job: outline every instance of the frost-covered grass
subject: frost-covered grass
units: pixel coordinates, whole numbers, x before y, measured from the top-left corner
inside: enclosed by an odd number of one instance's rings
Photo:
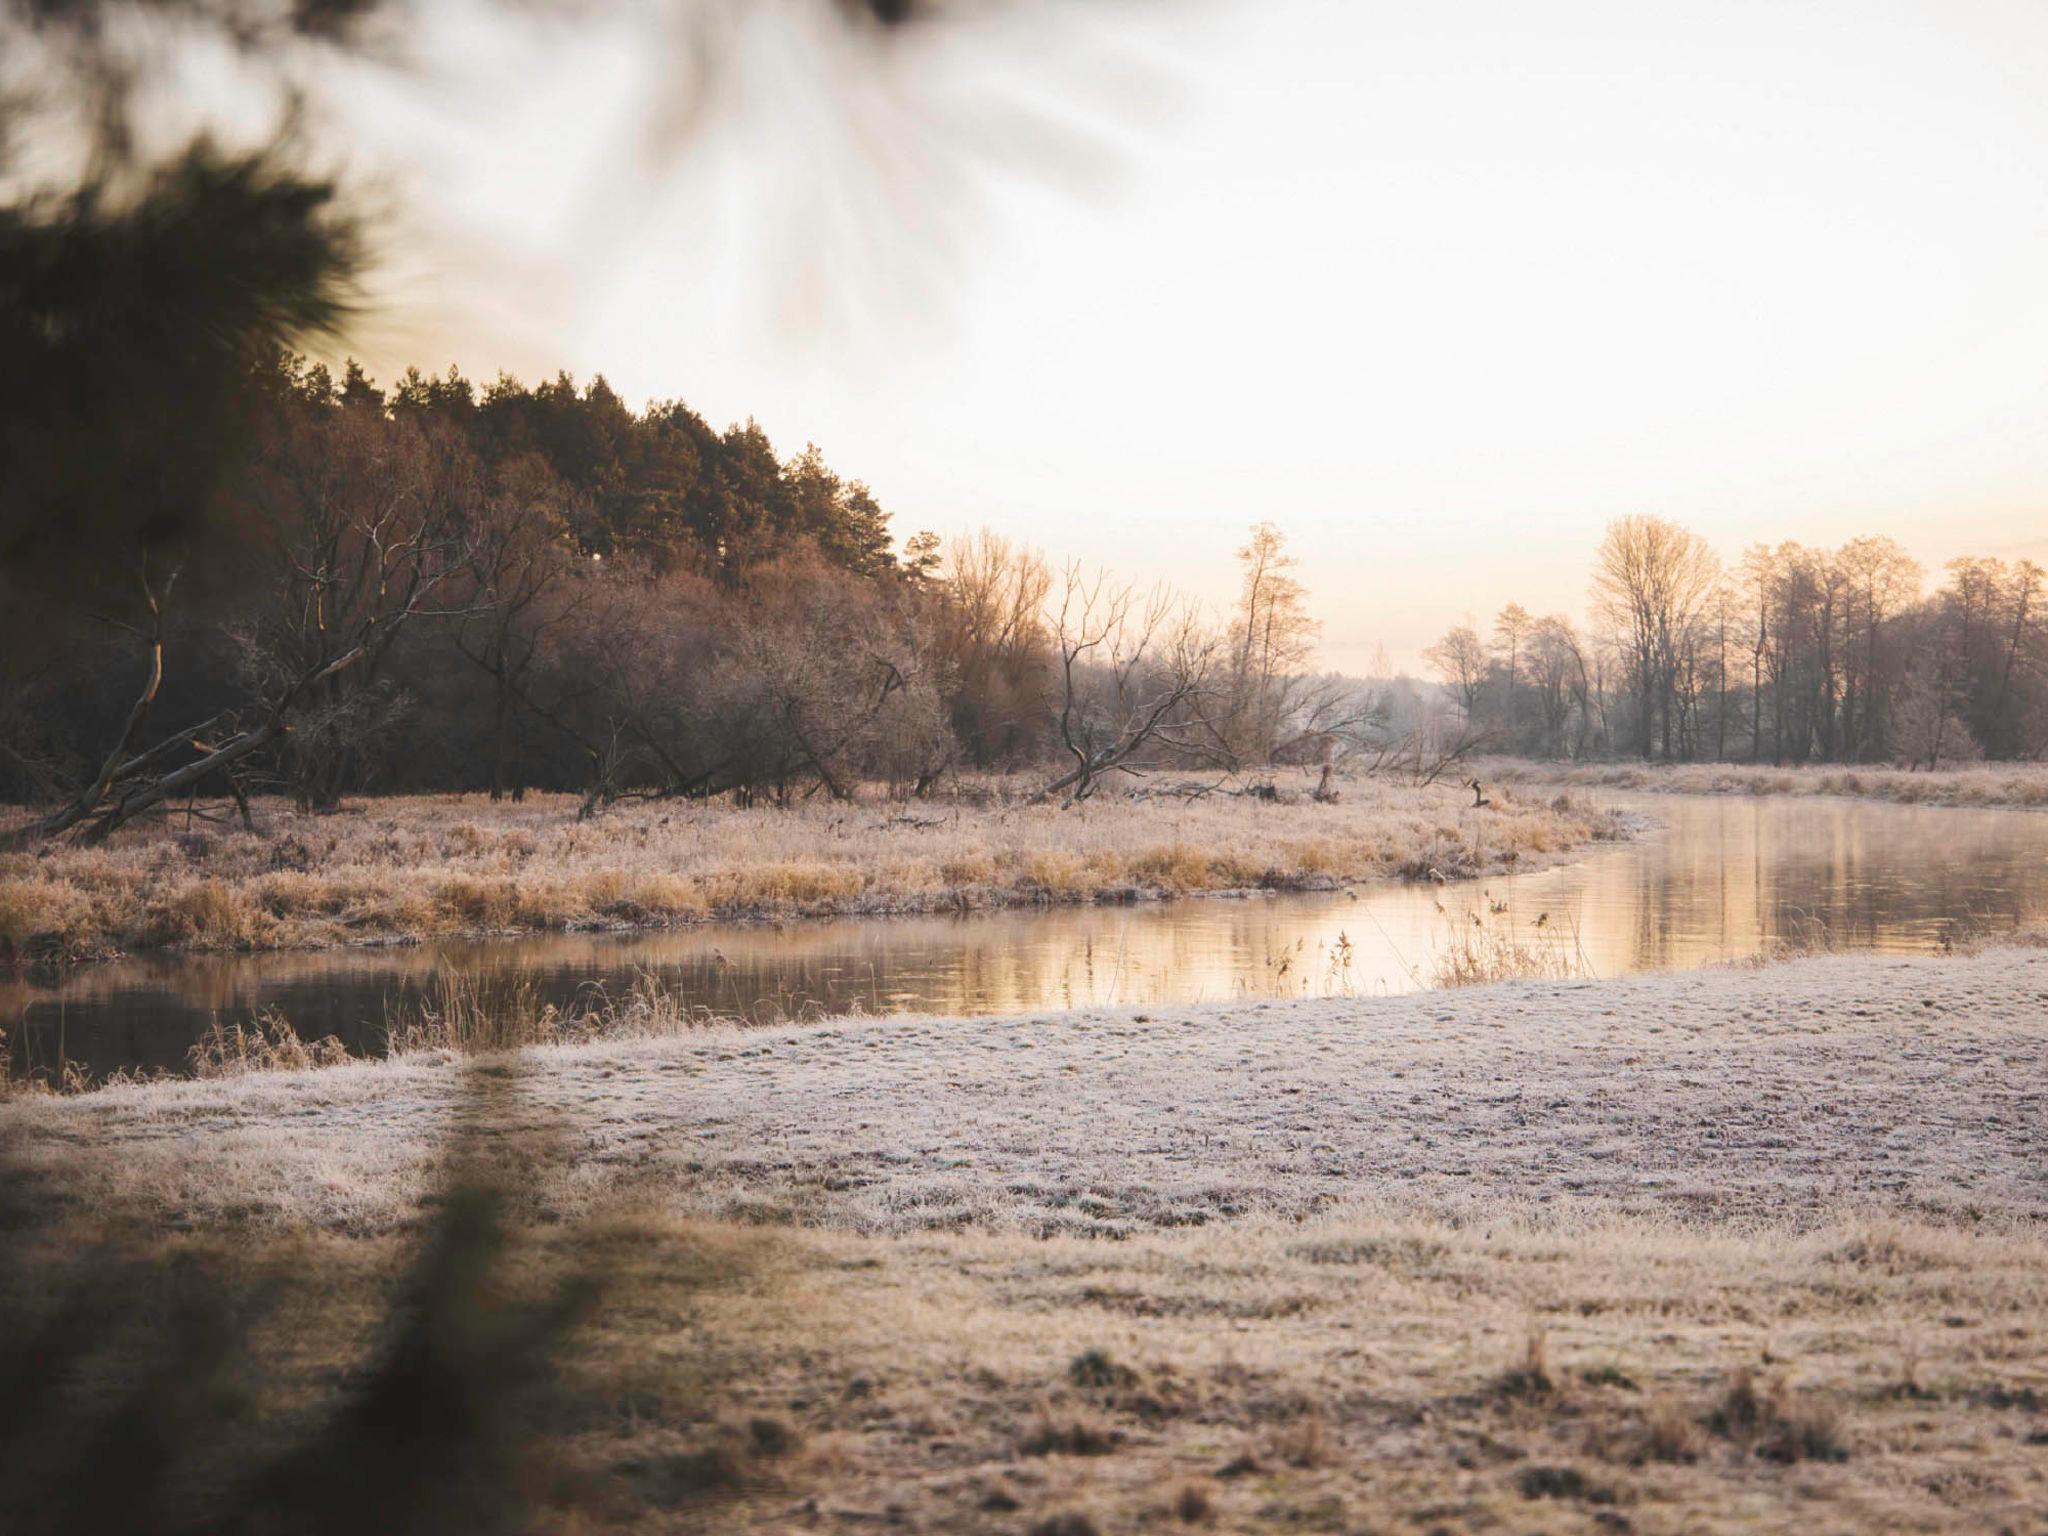
[[[79,1222],[115,1221],[145,1252],[231,1268],[267,1288],[254,1417],[301,1415],[354,1379],[376,1341],[381,1299],[438,1190],[444,1137],[462,1127],[466,1168],[512,1190],[511,1283],[534,1294],[573,1271],[600,1285],[560,1364],[562,1400],[535,1423],[533,1530],[860,1528],[1045,1531],[1402,1529],[1661,1532],[2026,1529],[2048,1503],[2048,1094],[2048,952],[2006,949],[1945,961],[1839,957],[1591,984],[1531,982],[1430,994],[983,1020],[878,1019],[563,1045],[476,1065],[428,1052],[376,1064],[139,1086],[0,1105],[0,1139],[57,1255],[80,1253]],[[480,1069],[499,1091],[488,1111],[471,1088]]]
[[[337,816],[301,817],[279,802],[259,802],[256,833],[171,820],[121,833],[104,849],[65,845],[0,853],[0,957],[164,948],[221,949],[316,946],[451,933],[664,926],[716,919],[965,910],[992,906],[1141,899],[1238,889],[1311,890],[1374,877],[1482,874],[1539,862],[1627,832],[1620,817],[1572,797],[1503,795],[1480,810],[1460,788],[1375,780],[1343,783],[1337,804],[1318,804],[1299,791],[1276,803],[1249,797],[1144,798],[1111,793],[1072,809],[1023,803],[1009,784],[971,784],[939,802],[809,802],[789,810],[681,802],[624,804],[589,822],[577,822],[573,797],[543,796],[496,806],[481,797],[405,797],[359,801]]]
[[[1571,764],[1515,759],[1491,759],[1474,768],[1481,780],[1514,786],[1529,794],[1556,787],[1718,795],[1823,795],[1865,798],[1911,804],[2023,809],[2048,809],[2048,763],[1987,763],[1933,771],[1917,771],[1888,766],[1811,765],[1787,767],[1733,763],[1652,764],[1630,763]]]
[[[1790,1220],[1857,1204],[1960,1217],[1982,1210],[2048,1219],[2040,1150],[2048,1144],[2048,950],[2010,949],[1943,961],[1851,956],[1593,982],[1523,982],[1395,997],[1235,1003],[981,1019],[898,1016],[752,1029],[718,1025],[670,1036],[563,1044],[517,1056],[523,1102],[576,1137],[579,1156],[532,1199],[560,1215],[619,1194],[658,1198],[691,1215],[899,1232],[951,1227],[1112,1237],[1255,1216],[1300,1220],[1341,1199],[1395,1199],[1446,1214],[1502,1202],[1555,1212],[1586,1204],[1639,1215]],[[452,1054],[424,1050],[386,1062],[113,1087],[81,1097],[17,1100],[0,1119],[35,1133],[97,1207],[184,1225],[217,1221],[388,1230],[404,1224],[464,1093],[465,1066]]]

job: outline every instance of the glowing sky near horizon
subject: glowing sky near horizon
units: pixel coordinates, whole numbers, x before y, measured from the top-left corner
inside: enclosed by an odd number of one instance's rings
[[[1407,666],[1445,627],[1517,599],[1533,611],[1583,612],[1588,562],[1606,521],[1643,510],[1688,522],[1732,559],[1750,542],[1892,534],[1931,566],[1962,552],[2048,558],[2048,6],[2016,0],[1450,0],[1433,6],[1289,1],[972,9],[850,72],[798,0],[758,0],[723,59],[717,97],[660,154],[648,151],[644,107],[687,97],[675,60],[630,13],[513,27],[473,9],[438,10],[423,47],[434,90],[353,73],[333,94],[355,135],[350,164],[407,212],[387,231],[379,304],[348,341],[379,372],[456,362],[473,377],[603,372],[628,400],[681,396],[718,423],[754,415],[787,453],[814,439],[834,465],[871,483],[901,532],[986,527],[1227,602],[1245,527],[1270,518],[1291,535],[1333,665],[1362,670],[1379,646]]]

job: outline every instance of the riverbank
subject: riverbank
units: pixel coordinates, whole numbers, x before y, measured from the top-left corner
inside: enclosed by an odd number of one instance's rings
[[[1019,905],[1143,900],[1238,890],[1315,890],[1376,878],[1453,878],[1526,868],[1629,834],[1626,819],[1574,796],[1502,794],[1482,808],[1458,785],[1349,779],[1335,803],[1314,802],[1300,785],[1278,801],[1219,794],[1188,798],[1107,795],[1072,808],[1024,803],[1000,784],[964,785],[932,802],[811,802],[791,809],[739,809],[728,803],[636,802],[579,823],[573,796],[533,796],[516,806],[472,796],[366,799],[333,816],[299,816],[279,801],[258,802],[256,832],[170,820],[121,833],[103,849],[62,844],[0,854],[0,962],[162,949],[247,950],[405,941],[429,936],[670,927],[704,921],[956,911]]]
[[[483,1074],[447,1057],[126,1088],[0,1106],[12,1191],[74,1252],[67,1222],[117,1222],[144,1253],[218,1266],[280,1291],[259,1400],[293,1423],[354,1378],[459,1134],[463,1175],[509,1191],[508,1287],[529,1296],[586,1272],[601,1286],[590,1317],[562,1346],[558,1401],[534,1427],[535,1529],[909,1529],[1078,1533],[1174,1529],[2015,1530],[2048,1499],[2048,1190],[2039,1169],[2048,1134],[2048,952],[2001,949],[1963,960],[1840,958],[1591,984],[1525,983],[1436,994],[971,1020],[885,1019],[546,1048]]]
[[[1752,796],[1817,795],[1862,798],[1903,804],[1998,809],[2048,809],[2048,763],[1981,764],[1935,771],[1919,771],[1887,766],[1804,765],[1788,767],[1734,763],[1647,764],[1641,763],[1568,763],[1494,757],[1475,764],[1473,772],[1485,782],[1504,784],[1527,796],[1563,790]]]
[[[1567,1211],[1580,1206],[1661,1219],[1802,1220],[1851,1204],[1959,1220],[1977,1211],[2048,1220],[2040,1150],[2048,1144],[2048,948],[2001,948],[1958,960],[1849,956],[1594,981],[1528,982],[1382,998],[1330,998],[960,1019],[907,1015],[760,1028],[650,1021],[655,1034],[545,1047],[518,1057],[520,1103],[577,1139],[574,1165],[530,1198],[567,1219],[614,1195],[660,1198],[685,1215],[895,1232],[957,1227],[1112,1238],[1254,1216],[1301,1221],[1339,1200],[1397,1201],[1453,1218],[1469,1203]],[[403,1228],[469,1091],[460,1060],[427,1050],[391,1060],[203,1081],[171,1080],[8,1104],[6,1119],[63,1148],[73,1179],[97,1208],[184,1226],[218,1223]],[[471,1155],[491,1160],[488,1127]]]

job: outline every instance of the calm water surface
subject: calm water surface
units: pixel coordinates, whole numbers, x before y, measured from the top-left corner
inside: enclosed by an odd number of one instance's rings
[[[1071,1007],[1410,990],[1429,984],[1452,936],[1474,924],[1599,977],[1748,956],[1782,943],[1925,954],[1953,933],[1976,933],[2048,915],[2048,814],[1916,807],[1827,799],[1613,796],[1658,823],[1640,839],[1546,871],[1447,886],[1363,886],[1354,892],[926,917],[709,927],[651,935],[566,935],[318,953],[139,958],[81,970],[51,988],[0,980],[0,1012],[18,1060],[80,1062],[99,1073],[123,1066],[174,1067],[215,1016],[232,1021],[274,1005],[308,1038],[333,1032],[357,1048],[376,1049],[388,1008],[422,996],[450,969],[491,982],[524,978],[545,999],[568,1003],[592,986],[622,991],[649,971],[685,1002],[758,1018],[846,1012],[1018,1013]]]

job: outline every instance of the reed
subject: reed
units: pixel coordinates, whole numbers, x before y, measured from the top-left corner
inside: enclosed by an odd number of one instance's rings
[[[206,1034],[189,1049],[188,1061],[192,1077],[203,1079],[238,1077],[252,1072],[302,1070],[343,1064],[353,1058],[334,1035],[310,1042],[304,1041],[281,1010],[273,1007],[262,1010],[249,1023],[223,1023],[217,1016]]]
[[[1424,975],[1430,984],[1443,989],[1514,980],[1575,980],[1589,978],[1594,972],[1572,925],[1547,925],[1525,937],[1515,931],[1510,913],[1490,907],[1470,910],[1461,921],[1444,913],[1442,937]]]
[[[516,973],[467,975],[450,970],[442,972],[427,997],[389,1011],[385,1026],[385,1056],[393,1058],[424,1053],[476,1056],[613,1039],[657,1038],[726,1020],[708,1008],[684,1006],[654,972],[640,971],[624,995],[616,995],[593,983],[567,1008],[542,1001],[531,980]]]

